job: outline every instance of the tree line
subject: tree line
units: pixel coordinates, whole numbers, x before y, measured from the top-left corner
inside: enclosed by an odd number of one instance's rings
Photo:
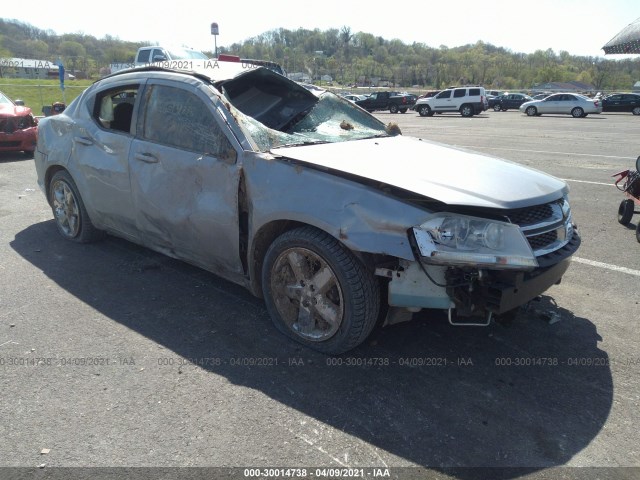
[[[539,50],[531,54],[519,53],[483,42],[451,48],[443,45],[436,48],[417,42],[407,44],[397,39],[390,40],[364,32],[353,32],[347,25],[340,29],[314,30],[303,29],[291,30],[281,28],[272,30],[238,43],[218,47],[218,52],[277,62],[288,72],[303,72],[315,81],[328,74],[335,83],[346,85],[379,79],[388,81],[401,87],[415,87],[439,89],[450,85],[478,84],[498,89],[529,89],[540,83],[577,81],[594,85],[597,90],[630,90],[635,82],[640,80],[640,62],[634,59],[610,60],[603,57],[575,56],[565,51]],[[132,63],[139,47],[149,45],[149,42],[128,42],[108,35],[100,39],[81,33],[56,35],[52,30],[43,30],[19,21],[0,19],[0,57],[32,58],[53,61],[62,60],[67,69],[90,78],[98,78],[111,63]],[[213,52],[204,52],[213,58]]]

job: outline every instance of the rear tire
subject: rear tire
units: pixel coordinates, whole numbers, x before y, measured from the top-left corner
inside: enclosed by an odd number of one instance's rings
[[[493,108],[495,112],[498,112],[502,110],[502,108],[499,104],[495,104]]]
[[[472,117],[475,113],[472,105],[465,104],[460,107],[460,112],[463,117]]]
[[[87,243],[99,240],[104,237],[104,232],[95,228],[90,219],[76,185],[71,176],[66,170],[60,170],[53,175],[49,184],[49,202],[51,206],[58,231],[65,239],[79,243]]]
[[[292,339],[308,347],[330,355],[338,355],[356,347],[366,339],[376,324],[380,307],[379,285],[375,277],[351,251],[329,234],[311,227],[302,227],[284,233],[273,242],[267,251],[263,264],[262,277],[263,292],[267,309],[276,328]]]
[[[640,115],[640,106],[637,106],[632,109],[632,114],[635,115]]]
[[[571,114],[574,118],[581,118],[586,115],[583,109],[579,107],[574,107],[576,108],[572,109]]]
[[[390,113],[396,114],[397,112],[398,114],[398,109],[397,105],[391,105],[389,109]]]
[[[639,221],[636,227],[636,239],[640,244],[640,223]]]

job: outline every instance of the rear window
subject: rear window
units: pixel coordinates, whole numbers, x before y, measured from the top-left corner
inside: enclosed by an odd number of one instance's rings
[[[469,95],[472,96],[479,96],[480,94],[480,89],[478,88],[473,88],[469,89]]]
[[[458,98],[463,97],[466,95],[466,90],[464,89],[458,89],[454,90],[454,98]]]

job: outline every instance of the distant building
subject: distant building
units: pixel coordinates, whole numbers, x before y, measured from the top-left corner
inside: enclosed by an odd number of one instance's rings
[[[17,58],[0,58],[0,77],[9,78],[44,79],[58,78],[59,68],[57,64],[44,60],[27,59]]]
[[[298,82],[307,83],[311,82],[311,78],[308,74],[301,72],[296,72],[292,73],[287,73],[287,77],[292,80]]]
[[[531,89],[535,91],[548,92],[556,93],[554,92],[592,93],[596,93],[596,87],[590,84],[576,81],[572,81],[570,82],[551,82],[535,85]]]

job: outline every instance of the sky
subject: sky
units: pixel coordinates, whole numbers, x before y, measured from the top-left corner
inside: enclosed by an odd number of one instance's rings
[[[14,19],[57,34],[82,33],[102,38],[107,34],[123,40],[187,46],[200,50],[214,51],[214,40],[220,46],[229,46],[277,28],[321,30],[350,28],[352,33],[365,32],[390,40],[398,39],[407,44],[420,43],[436,48],[445,45],[450,48],[480,41],[521,53],[552,49],[557,53],[566,51],[573,55],[605,57],[602,47],[621,30],[640,16],[640,0],[456,0],[452,2],[433,2],[421,0],[408,0],[397,3],[338,0],[309,1],[305,0],[240,0],[223,2],[194,0],[173,4],[144,0],[111,0],[97,3],[75,0],[31,0],[27,2],[2,2],[2,19]],[[219,35],[214,39],[210,28],[212,21],[219,24]],[[612,59],[625,57],[608,55]]]

